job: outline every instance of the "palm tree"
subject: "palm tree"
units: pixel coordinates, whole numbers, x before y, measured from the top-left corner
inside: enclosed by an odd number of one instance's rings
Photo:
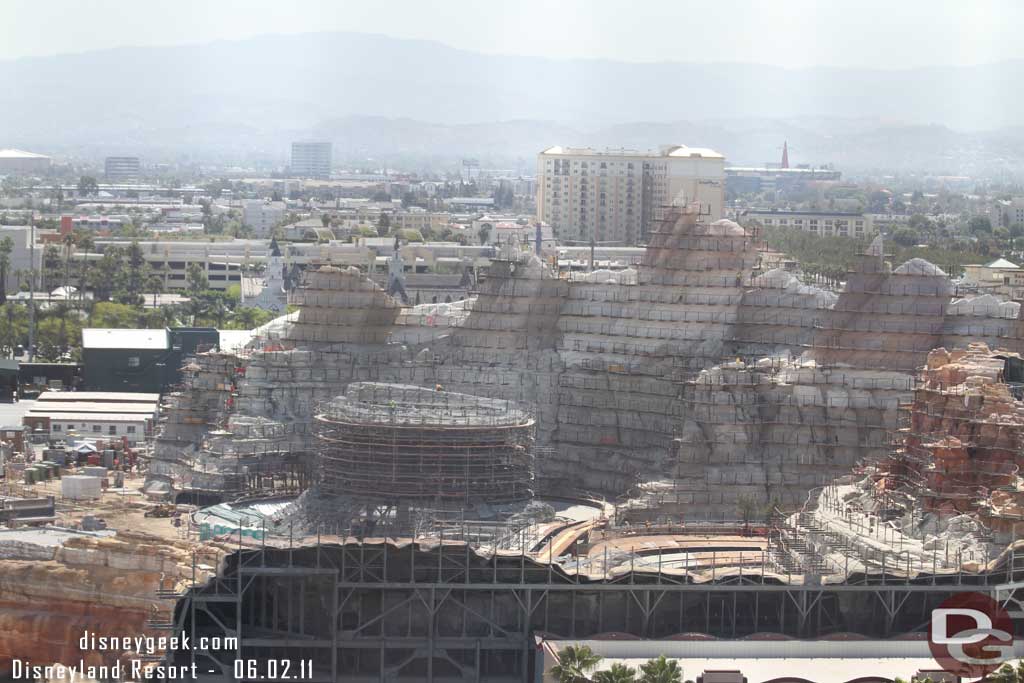
[[[636,679],[635,676],[636,672],[635,669],[628,667],[620,663],[614,663],[609,669],[595,673],[593,679],[594,683],[635,683]]]
[[[62,285],[64,288],[66,301],[68,297],[68,288],[70,284],[70,267],[72,254],[77,243],[77,237],[73,232],[69,232],[62,240],[65,248],[64,261],[64,273]]]
[[[50,245],[44,249],[43,258],[41,280],[47,292],[47,297],[48,303],[52,306],[53,289],[57,288],[57,284],[60,280],[61,262],[60,252],[56,246]]]
[[[569,645],[558,652],[558,664],[552,667],[551,674],[556,677],[558,683],[588,683],[589,679],[587,674],[597,666],[602,658],[585,645]]]
[[[682,680],[682,672],[677,663],[673,660],[668,660],[663,654],[656,659],[650,660],[641,666],[640,677],[638,683],[680,683]]]
[[[153,309],[157,308],[157,296],[164,291],[164,282],[163,275],[160,273],[150,272],[147,279],[147,288],[153,295]]]
[[[243,329],[247,330],[252,329],[257,326],[257,320],[260,312],[258,308],[244,306],[240,306],[236,308],[231,317],[231,324],[239,329]]]
[[[0,305],[5,304],[7,299],[6,292],[6,282],[9,268],[11,263],[10,256],[13,249],[13,240],[9,237],[5,236],[0,242]]]
[[[84,309],[84,300],[86,288],[86,282],[88,267],[87,260],[90,250],[95,246],[94,241],[91,235],[87,233],[81,233],[77,238],[77,245],[82,251],[82,261],[79,276],[79,293],[81,305]]]
[[[985,680],[994,683],[1020,683],[1024,682],[1024,659],[1018,661],[1015,668],[1011,663],[1006,663],[999,669],[995,672],[989,675]]]

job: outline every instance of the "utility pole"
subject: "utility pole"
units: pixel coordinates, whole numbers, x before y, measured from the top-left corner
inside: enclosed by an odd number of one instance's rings
[[[592,233],[588,241],[564,241],[564,243],[572,245],[589,245],[589,271],[593,271],[595,268],[595,251],[597,245],[610,245],[623,244],[623,242],[614,240],[606,241],[596,241],[595,237]]]
[[[34,358],[36,306],[34,297],[35,289],[35,262],[34,255],[35,235],[34,210],[29,213],[30,241],[30,295],[29,310],[30,314],[29,327],[28,358],[29,362],[33,362]]]

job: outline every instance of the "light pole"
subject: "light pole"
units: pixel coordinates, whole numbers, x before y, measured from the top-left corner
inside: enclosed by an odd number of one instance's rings
[[[29,325],[28,358],[29,362],[33,362],[34,358],[36,306],[34,297],[35,285],[35,262],[34,255],[35,235],[34,212],[30,212],[29,218],[30,236],[30,280],[29,284],[30,296],[29,308],[30,316]]]

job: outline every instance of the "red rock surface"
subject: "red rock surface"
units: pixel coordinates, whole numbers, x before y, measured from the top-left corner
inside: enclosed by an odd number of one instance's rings
[[[994,352],[983,344],[972,344],[966,349],[950,351],[939,349],[930,352],[908,413],[909,420],[900,432],[901,442],[886,467],[884,477],[888,487],[894,483],[917,491],[928,509],[952,513],[972,512],[990,518],[987,522],[999,528],[1001,518],[1018,514],[1024,506],[1024,489],[1019,473],[1024,465],[1024,404],[1013,397],[1003,377],[1005,352]]]
[[[122,532],[112,538],[75,537],[55,550],[53,560],[21,559],[0,559],[0,677],[9,676],[12,658],[16,658],[40,665],[59,663],[72,665],[84,660],[87,665],[112,664],[120,658],[127,663],[126,653],[79,650],[79,641],[86,630],[104,636],[158,636],[167,634],[147,629],[146,623],[152,616],[160,621],[169,620],[174,602],[157,598],[157,589],[181,587],[186,577],[191,577],[191,554],[187,544],[131,532]],[[220,550],[211,546],[201,549],[201,562],[217,564]]]

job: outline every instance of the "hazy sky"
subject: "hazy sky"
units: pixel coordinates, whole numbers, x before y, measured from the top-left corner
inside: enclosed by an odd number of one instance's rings
[[[819,65],[891,67],[983,63],[1024,57],[1024,43],[1017,34],[1024,23],[1024,2],[1013,0],[715,0],[703,3],[684,0],[433,0],[63,0],[1,0],[0,11],[0,59],[65,53],[130,45],[163,45],[238,39],[261,34],[343,30],[436,40],[458,48],[482,52],[567,58],[581,57],[636,61],[733,61],[795,66]]]

